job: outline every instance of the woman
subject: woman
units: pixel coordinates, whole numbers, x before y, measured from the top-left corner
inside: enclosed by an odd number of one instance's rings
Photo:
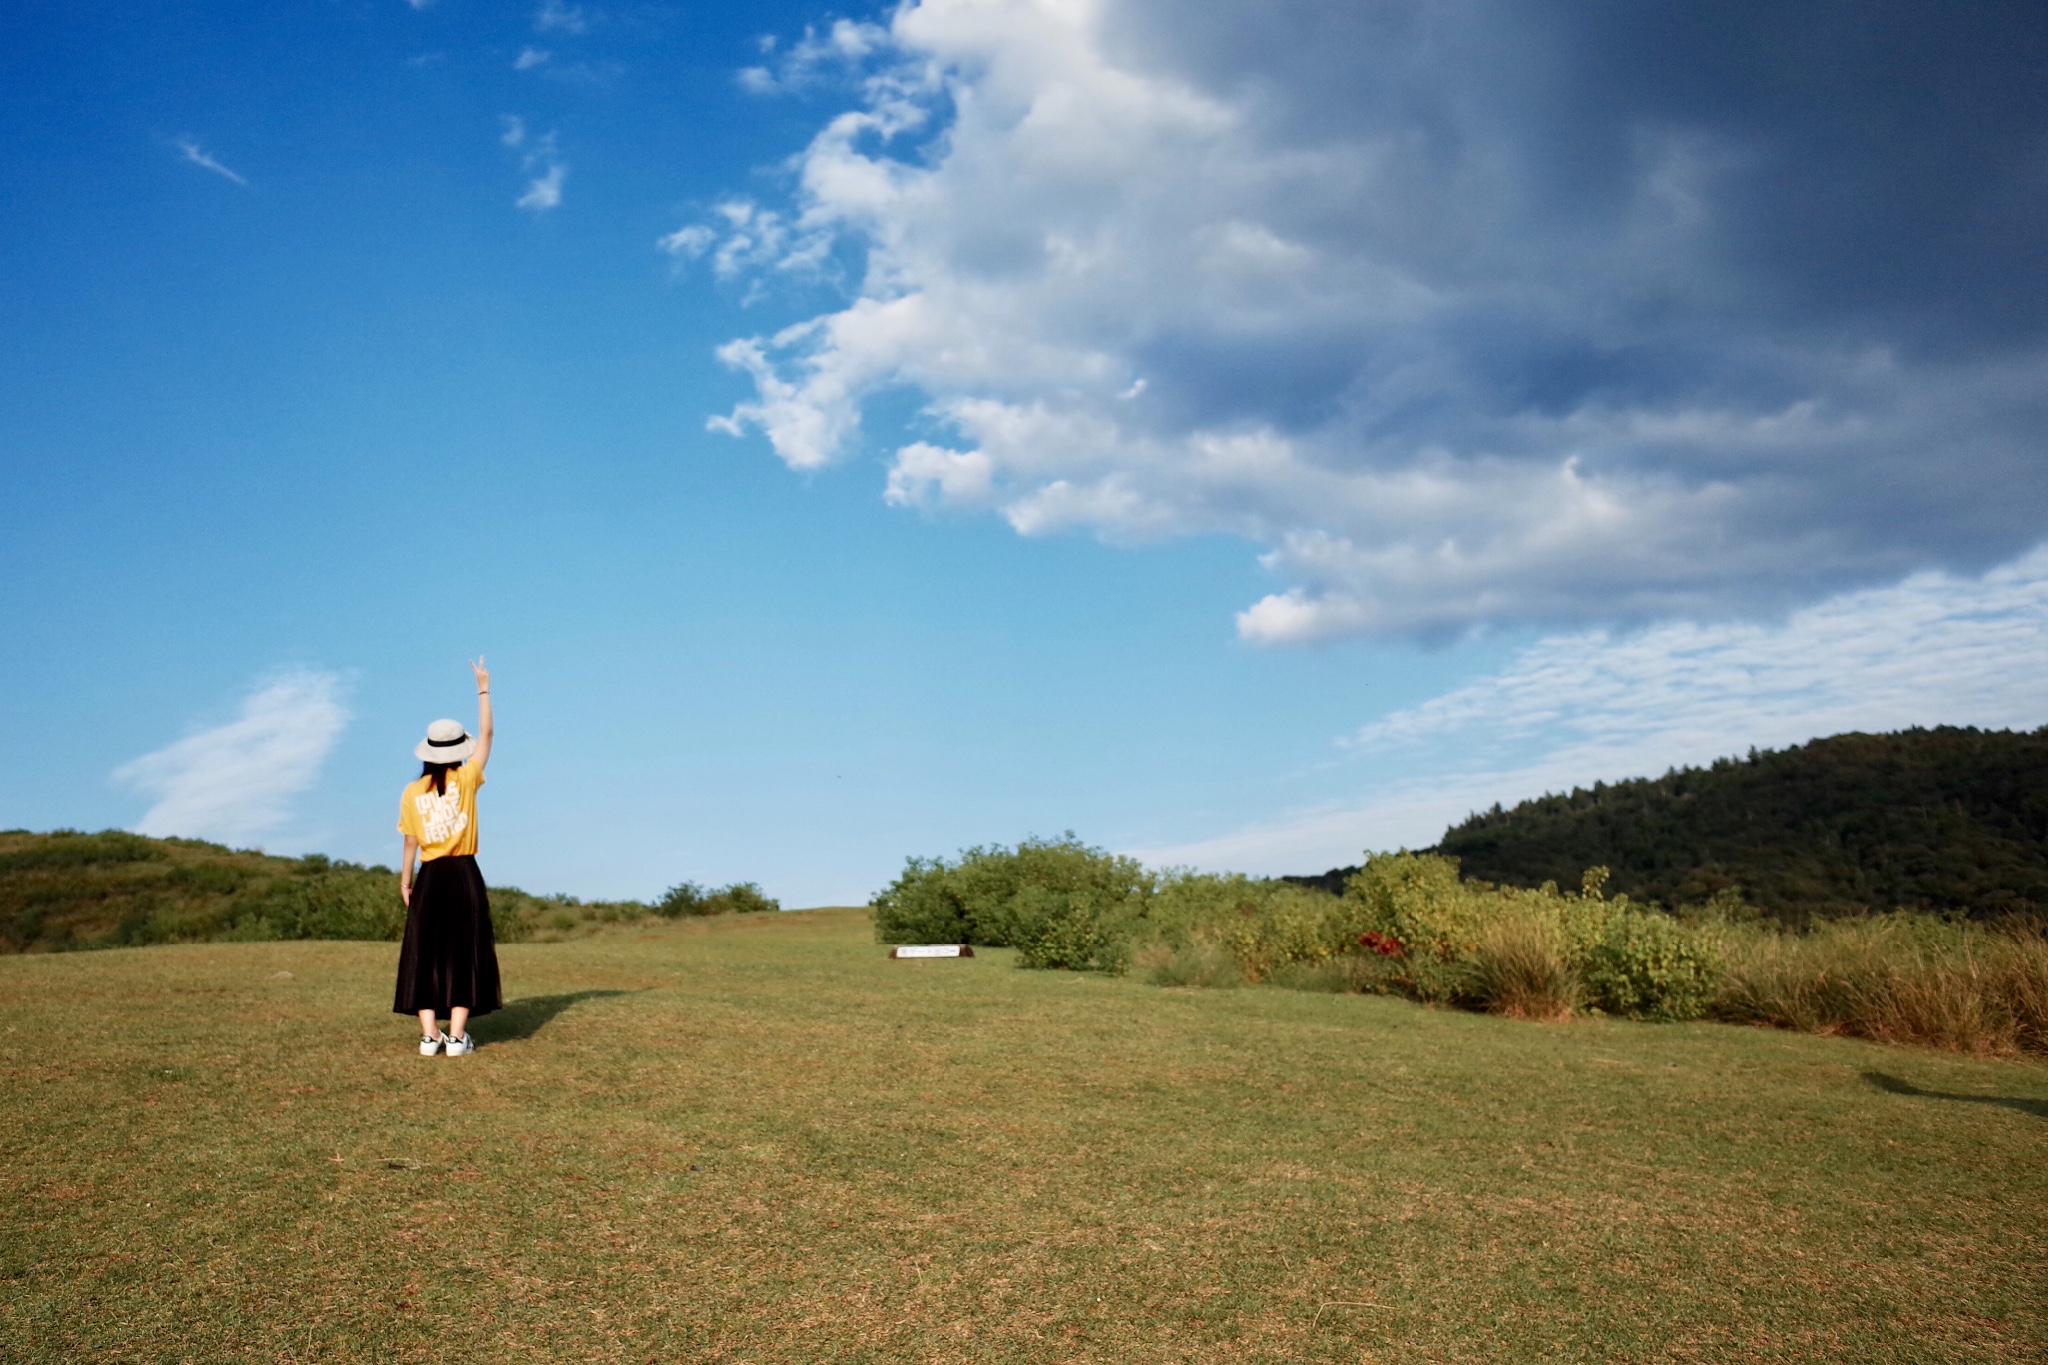
[[[492,747],[493,723],[489,673],[481,657],[471,665],[477,683],[479,720],[474,739],[454,720],[435,720],[415,752],[423,763],[422,775],[403,790],[398,828],[404,839],[399,889],[408,909],[393,1012],[417,1015],[422,1028],[421,1055],[467,1056],[475,1047],[466,1029],[468,1019],[501,1007],[500,985],[486,887],[476,865],[477,833],[476,797]],[[437,1028],[438,1016],[449,1017],[449,1032]]]

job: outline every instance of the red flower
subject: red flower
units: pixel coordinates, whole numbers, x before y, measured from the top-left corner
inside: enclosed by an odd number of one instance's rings
[[[1405,945],[1397,938],[1375,931],[1367,931],[1359,936],[1358,945],[1370,948],[1382,956],[1394,957],[1404,955]]]

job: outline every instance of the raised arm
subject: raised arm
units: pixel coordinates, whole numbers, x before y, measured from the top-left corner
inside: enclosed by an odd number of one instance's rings
[[[482,773],[490,756],[494,732],[492,705],[490,694],[490,674],[482,655],[471,664],[478,688],[478,708],[479,716],[476,734],[476,746],[471,760]]]

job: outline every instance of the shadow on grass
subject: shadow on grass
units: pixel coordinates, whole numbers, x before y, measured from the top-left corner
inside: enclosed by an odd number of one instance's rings
[[[589,990],[515,1000],[489,1015],[473,1020],[468,1029],[479,1044],[502,1042],[531,1037],[569,1007],[586,1000],[638,993],[621,990]]]
[[[2039,1118],[2048,1119],[2048,1100],[2042,1100],[2012,1097],[1963,1094],[1925,1090],[1897,1077],[1879,1072],[1872,1071],[1862,1073],[1862,1079],[1873,1087],[1894,1094],[1968,1103],[1983,1104],[2007,1108]]]

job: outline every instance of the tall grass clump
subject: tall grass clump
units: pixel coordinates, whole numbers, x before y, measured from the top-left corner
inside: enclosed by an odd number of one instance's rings
[[[1569,1018],[1585,1001],[1584,977],[1557,933],[1540,920],[1525,916],[1504,916],[1487,925],[1481,932],[1472,952],[1470,982],[1473,995],[1491,1011],[1513,1018],[1547,1021]]]
[[[2048,1052],[2048,940],[2037,923],[2021,922],[1995,927],[1916,914],[1891,914],[1826,922],[1800,935],[1757,929],[1735,936],[1713,1012],[1722,1019],[1980,1053]]]

